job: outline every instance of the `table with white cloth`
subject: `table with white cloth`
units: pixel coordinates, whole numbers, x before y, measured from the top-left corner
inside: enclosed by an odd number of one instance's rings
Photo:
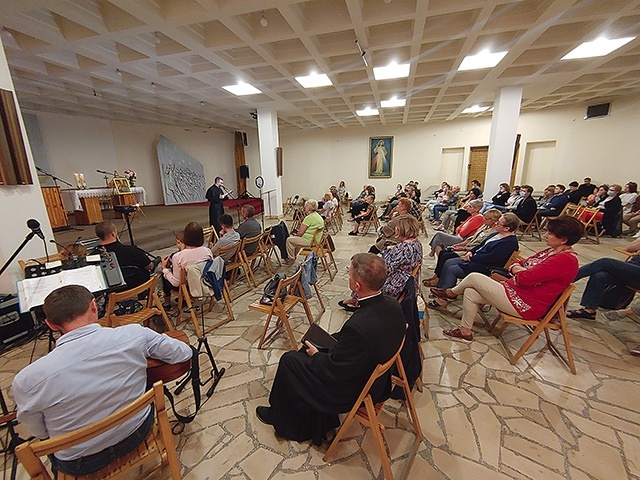
[[[112,188],[90,188],[85,190],[75,189],[65,189],[61,191],[64,207],[67,212],[72,212],[78,210],[83,211],[80,199],[88,197],[98,197],[101,209],[106,210],[112,209],[111,197],[116,191]],[[146,193],[144,187],[130,187],[131,194],[135,195],[136,203],[142,205],[146,205]]]

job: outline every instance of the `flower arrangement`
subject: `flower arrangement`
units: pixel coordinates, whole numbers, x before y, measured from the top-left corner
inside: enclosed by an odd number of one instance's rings
[[[123,173],[124,173],[124,177],[128,180],[131,187],[135,186],[136,178],[137,178],[136,174],[137,173],[130,169],[126,169]]]

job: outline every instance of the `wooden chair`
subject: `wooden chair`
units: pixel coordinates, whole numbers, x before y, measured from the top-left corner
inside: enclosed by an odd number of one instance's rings
[[[326,463],[336,449],[341,439],[348,433],[348,429],[354,418],[371,430],[377,451],[380,458],[385,478],[389,480],[394,478],[392,472],[389,458],[384,444],[383,433],[385,427],[379,422],[379,415],[385,402],[374,404],[370,392],[373,383],[395,364],[397,371],[397,375],[392,375],[392,385],[401,387],[404,391],[406,404],[416,438],[415,447],[422,441],[421,428],[412,395],[400,355],[404,342],[404,338],[397,352],[386,362],[377,366],[345,419],[323,458]],[[412,461],[411,455],[400,478],[406,478]]]
[[[243,248],[244,250],[245,239],[242,239],[241,241],[233,245],[219,248],[216,255],[221,256],[228,252],[233,252],[231,259],[229,261],[225,261],[225,268],[228,275],[229,273],[229,286],[233,285],[238,277],[241,270],[243,271],[247,285],[247,289],[242,291],[233,297],[231,298],[234,300],[248,292],[255,286],[251,275],[249,266],[244,262],[244,258],[242,254]]]
[[[306,215],[304,209],[305,208],[294,208],[293,212],[291,230],[292,231],[299,229]]]
[[[101,470],[85,477],[77,477],[57,472],[57,480],[122,478],[128,472],[128,478],[145,478],[151,472],[168,465],[172,480],[181,480],[180,466],[175,448],[165,404],[163,385],[160,380],[154,384],[152,388],[132,403],[101,420],[64,435],[43,441],[33,441],[19,445],[16,449],[16,455],[32,479],[45,480],[52,480],[54,476],[45,467],[40,457],[64,450],[89,440],[121,424],[151,404],[155,402],[155,421],[147,438],[133,451],[117,459]],[[156,456],[160,457],[160,462],[144,472],[136,472]]]
[[[579,213],[576,217],[582,222],[585,228],[585,239],[592,240],[589,236],[590,232],[594,235],[595,239],[595,243],[599,244],[602,231],[599,226],[600,224],[597,219],[597,214],[601,212],[596,208],[586,207],[582,207]]]
[[[380,226],[380,223],[378,217],[378,207],[373,205],[373,210],[368,219],[360,221],[359,229],[365,236],[369,231],[372,226],[375,234]]]
[[[554,216],[545,216],[540,223],[540,228],[545,228],[548,221],[563,215],[575,216],[580,208],[577,204],[567,203],[563,208],[558,215]]]
[[[272,266],[267,253],[262,249],[260,244],[265,234],[264,232],[254,237],[246,237],[244,240],[244,248],[240,252],[243,257],[243,262],[248,266],[248,270],[255,287],[257,284],[253,271],[261,261],[264,262],[266,272],[270,277],[274,274]],[[250,246],[254,246],[254,251],[250,254],[245,253]]]
[[[626,257],[625,262],[629,260],[631,258],[635,256],[640,254],[640,251],[632,252],[629,251],[623,248],[615,247],[614,246],[613,250],[627,256]]]
[[[264,230],[263,235],[260,241],[259,245],[262,251],[266,254],[266,258],[270,261],[272,255],[275,255],[279,267],[283,265],[278,254],[276,250],[276,246],[271,235],[272,231],[272,226]]]
[[[501,318],[503,323],[496,335],[499,339],[504,347],[511,364],[514,365],[531,346],[544,330],[548,348],[557,356],[569,367],[571,373],[576,374],[576,370],[567,329],[566,318],[565,311],[570,297],[575,287],[572,283],[559,297],[542,319],[528,320],[499,311],[497,316],[493,322],[488,328],[490,332],[497,326]],[[503,337],[503,333],[511,323],[525,326],[531,333],[530,335],[514,356],[511,352]],[[561,331],[567,355],[566,359],[562,356],[556,347],[552,342],[549,333],[549,329]]]
[[[209,247],[207,248],[211,248],[219,239],[217,232],[215,231],[215,227],[211,226],[203,228],[204,240],[204,241],[203,245]]]
[[[522,233],[520,235],[519,240],[522,240],[526,233],[530,233],[532,237],[537,236],[539,241],[543,241],[540,232],[541,227],[538,221],[537,215],[539,210],[537,210],[532,219],[529,223],[525,223],[521,221],[519,228],[522,229]]]
[[[267,315],[265,323],[258,347],[260,349],[264,343],[270,339],[280,331],[282,326],[284,326],[292,347],[295,351],[299,346],[296,341],[288,319],[290,311],[298,304],[302,304],[308,319],[310,326],[314,321],[309,305],[303,291],[300,281],[302,268],[299,268],[297,272],[291,277],[280,280],[275,295],[272,305],[265,305],[256,301],[249,305],[250,310],[256,311]],[[267,335],[268,329],[273,316],[279,317],[272,332]],[[280,300],[280,292],[284,290],[287,292],[285,298]]]
[[[302,248],[297,254],[306,256],[312,251],[314,252],[320,261],[324,268],[328,273],[330,277],[330,281],[332,281],[338,272],[338,268],[329,243],[328,235],[320,230],[318,230],[314,236],[311,246]],[[320,239],[316,240],[317,234],[320,234]],[[336,272],[332,272],[331,265],[332,265]]]
[[[419,205],[420,213],[420,215],[418,219],[417,218],[419,225],[420,229],[424,234],[426,238],[428,238],[428,234],[424,220],[424,213],[426,209],[426,205]]]
[[[231,296],[226,279],[224,282],[222,295],[228,315],[226,317],[215,324],[202,330],[199,320],[193,307],[193,298],[188,282],[187,268],[197,267],[197,265],[182,267],[180,282],[177,293],[178,297],[178,316],[177,323],[182,323],[182,313],[187,311],[190,320],[198,337],[202,336],[234,319],[231,302]],[[210,296],[209,305],[207,309],[202,313],[210,313],[217,302],[214,296]],[[207,298],[205,297],[196,297],[199,298]]]
[[[128,324],[137,323],[148,326],[150,319],[157,315],[161,316],[168,330],[173,330],[174,326],[170,321],[157,294],[156,289],[159,275],[155,273],[148,281],[137,287],[121,292],[114,292],[109,295],[105,316],[101,319],[101,324],[110,327],[115,327]],[[123,315],[115,315],[117,304],[126,300],[137,300],[139,295],[146,291],[147,293],[146,300],[138,300],[144,303],[144,308],[137,312]]]

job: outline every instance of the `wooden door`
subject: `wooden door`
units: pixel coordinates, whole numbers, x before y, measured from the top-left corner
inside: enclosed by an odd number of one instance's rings
[[[42,187],[41,189],[45,205],[52,229],[68,227],[68,218],[65,210],[63,204],[60,192],[60,187]]]
[[[482,146],[480,147],[471,147],[468,167],[467,190],[471,188],[471,181],[476,180],[480,181],[484,189],[489,146]]]

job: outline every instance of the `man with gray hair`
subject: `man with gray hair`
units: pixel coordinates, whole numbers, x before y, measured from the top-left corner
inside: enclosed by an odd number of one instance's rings
[[[255,410],[259,421],[274,426],[277,436],[301,442],[311,439],[318,446],[329,430],[339,425],[338,414],[350,410],[376,366],[387,361],[397,352],[405,333],[405,321],[402,309],[396,299],[382,295],[381,290],[387,276],[387,269],[383,259],[371,253],[358,253],[352,257],[349,272],[349,287],[358,295],[360,307],[347,321],[339,332],[332,335],[338,340],[331,352],[323,353],[307,341],[301,350],[286,352],[280,360],[269,398],[270,407],[260,406]],[[390,372],[374,383],[371,392],[374,403],[388,399],[391,389]]]

